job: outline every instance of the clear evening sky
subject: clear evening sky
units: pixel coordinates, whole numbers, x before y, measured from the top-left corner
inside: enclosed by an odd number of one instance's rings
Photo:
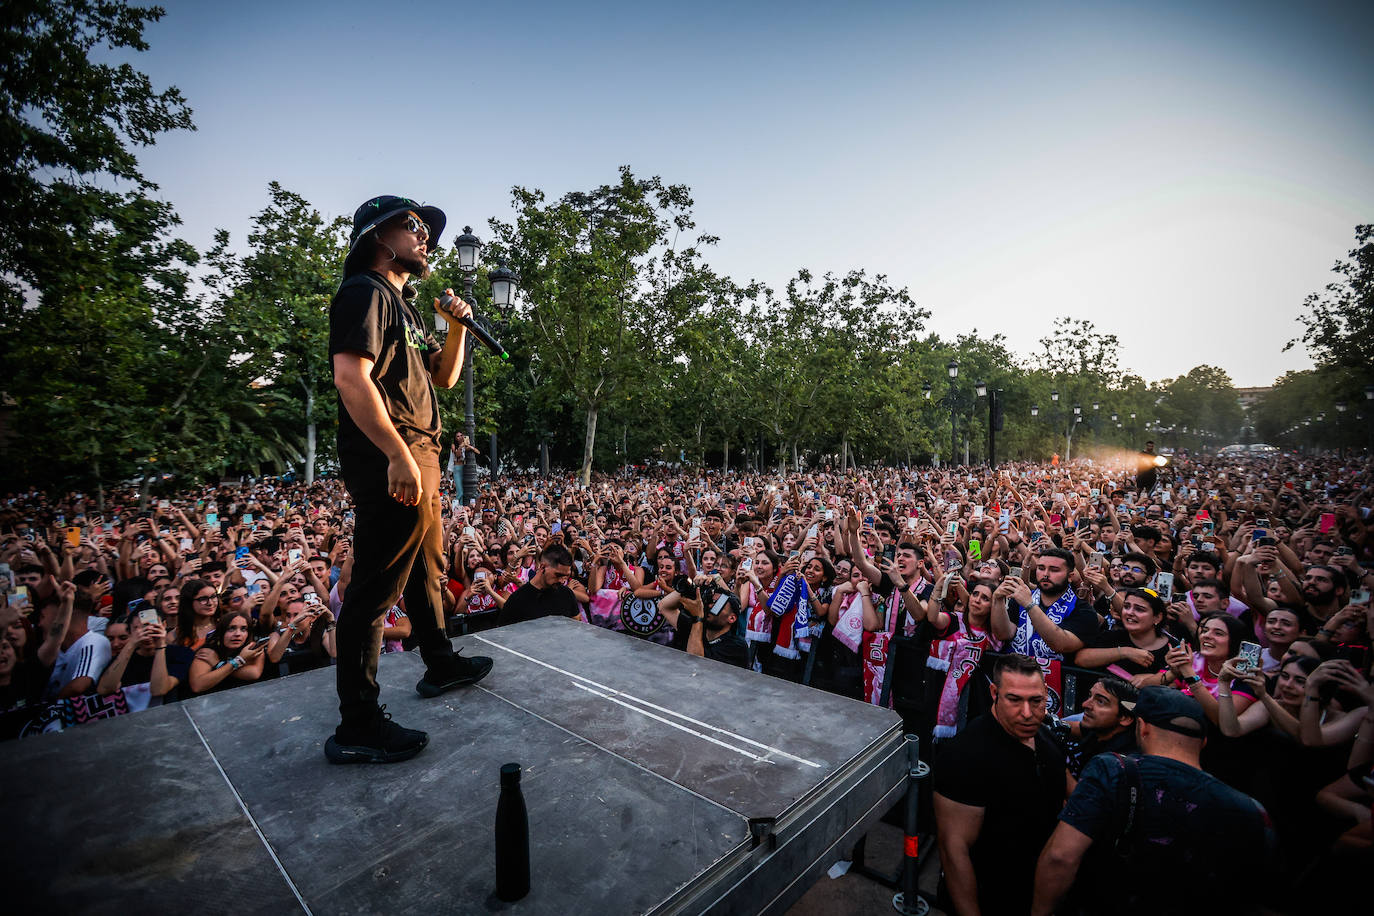
[[[452,229],[510,215],[510,187],[541,188],[551,197],[613,181],[620,164],[693,188],[699,229],[721,238],[708,259],[740,282],[755,277],[779,289],[797,269],[883,272],[933,313],[929,327],[942,334],[998,331],[1026,355],[1058,315],[1088,318],[1122,338],[1122,365],[1149,379],[1169,378],[1203,362],[1222,366],[1240,386],[1268,384],[1285,371],[1311,365],[1301,349],[1283,353],[1304,296],[1329,282],[1332,263],[1353,247],[1355,224],[1374,221],[1374,3],[780,3],[290,2],[163,0],[168,16],[147,31],[152,50],[134,59],[159,87],[176,84],[193,106],[198,132],[168,135],[140,159],[184,219],[183,236],[204,249],[216,227],[229,228],[239,246],[273,179],[335,217],[378,193],[399,193],[443,206]]]

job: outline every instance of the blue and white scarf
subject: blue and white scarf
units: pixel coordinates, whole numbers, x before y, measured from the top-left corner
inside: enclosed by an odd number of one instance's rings
[[[1010,652],[1036,658],[1055,659],[1063,660],[1063,655],[1051,649],[1038,632],[1033,629],[1028,610],[1022,607],[1017,631],[1010,644]],[[1073,611],[1076,605],[1077,597],[1073,589],[1067,587],[1063,594],[1050,606],[1044,609],[1047,616],[1057,627]],[[1040,603],[1041,591],[1037,588],[1032,593],[1031,605]]]
[[[773,650],[775,655],[792,659],[799,658],[801,653],[810,651],[811,639],[809,591],[806,581],[798,574],[790,573],[783,578],[767,601],[768,610],[778,618],[778,638]]]

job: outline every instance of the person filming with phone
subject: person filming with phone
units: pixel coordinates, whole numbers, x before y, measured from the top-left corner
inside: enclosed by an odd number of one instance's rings
[[[229,689],[257,681],[262,677],[265,661],[265,652],[262,645],[250,639],[250,621],[247,615],[235,610],[222,615],[200,649],[196,653],[189,670],[189,685],[194,694],[202,694]]]

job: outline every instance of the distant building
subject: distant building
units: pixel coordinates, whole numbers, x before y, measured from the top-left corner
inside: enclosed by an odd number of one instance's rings
[[[1261,400],[1269,393],[1273,390],[1272,386],[1259,387],[1239,388],[1235,389],[1239,405],[1244,409],[1248,410]]]

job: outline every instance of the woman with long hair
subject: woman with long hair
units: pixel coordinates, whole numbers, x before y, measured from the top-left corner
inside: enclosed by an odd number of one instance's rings
[[[1217,695],[1221,688],[1220,680],[1221,672],[1227,661],[1239,653],[1240,644],[1248,636],[1245,625],[1225,612],[1215,612],[1204,616],[1198,625],[1198,648],[1196,652],[1184,642],[1170,648],[1166,656],[1171,676],[1169,682],[1182,681],[1185,690],[1197,700],[1212,723],[1219,724],[1220,710]],[[1250,687],[1231,683],[1235,715],[1240,716],[1257,699],[1250,691]]]
[[[1274,680],[1274,689],[1271,695],[1263,672],[1242,671],[1235,658],[1228,660],[1221,668],[1218,693],[1220,730],[1228,737],[1241,737],[1271,725],[1295,740],[1299,739],[1299,717],[1308,679],[1320,662],[1304,655],[1285,658]],[[1236,712],[1232,694],[1233,685],[1238,680],[1246,684],[1259,701],[1250,705],[1240,716]]]
[[[202,694],[232,688],[258,680],[263,674],[265,655],[264,648],[250,640],[251,622],[247,614],[237,611],[229,611],[221,616],[192,661],[189,674],[189,683],[193,693]],[[279,633],[271,639],[281,638]]]
[[[1101,631],[1089,639],[1086,645],[1074,655],[1074,664],[1080,667],[1103,670],[1131,683],[1134,687],[1161,686],[1173,680],[1166,659],[1170,643],[1164,631],[1166,607],[1163,601],[1152,589],[1128,588],[1119,591],[1123,596],[1120,626]]]
[[[998,652],[1016,630],[1007,614],[1005,598],[999,598],[994,584],[975,580],[965,589],[957,571],[949,571],[942,577],[926,606],[926,619],[935,632],[926,661],[927,668],[935,672],[937,702],[932,737],[936,741],[952,737],[962,729],[967,717],[966,687],[978,674],[980,657],[984,652]],[[936,594],[954,597],[953,607],[937,598]]]
[[[863,699],[863,665],[859,654],[864,634],[865,605],[871,614],[871,587],[862,570],[856,567],[847,556],[836,559],[834,570],[834,584],[825,616],[827,638],[821,642],[825,648],[821,657],[829,660],[829,689],[833,692],[859,700]]]
[[[747,619],[746,640],[756,645],[756,664],[763,673],[799,683],[803,672],[802,651],[807,648],[799,645],[794,625],[798,611],[796,604],[809,598],[803,581],[797,574],[800,568],[800,557],[791,557],[785,563],[771,550],[757,539],[742,549],[746,560],[741,562],[737,575],[737,586],[743,611]],[[783,584],[788,582],[788,590],[784,593]]]
[[[174,643],[196,651],[204,645],[207,637],[215,628],[215,616],[219,602],[219,593],[211,582],[201,579],[191,579],[182,583],[175,629],[172,636]]]

